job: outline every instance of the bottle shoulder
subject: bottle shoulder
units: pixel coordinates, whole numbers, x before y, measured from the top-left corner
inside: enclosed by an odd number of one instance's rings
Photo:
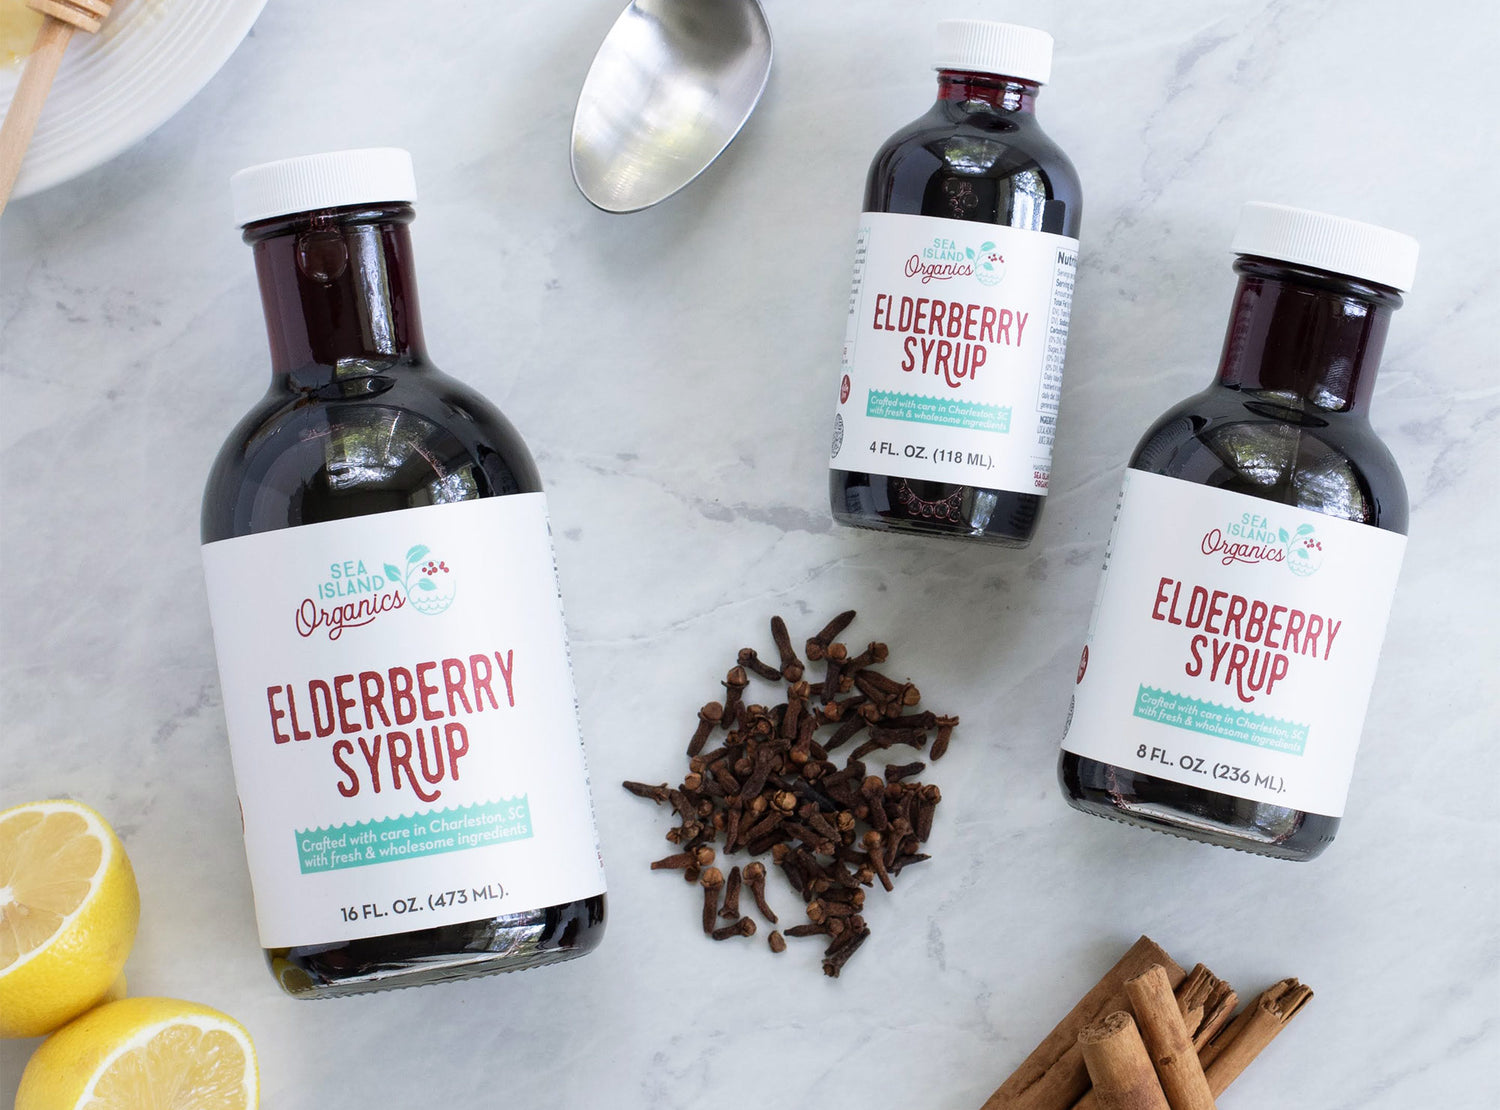
[[[1148,429],[1131,456],[1130,467],[1406,534],[1409,512],[1406,486],[1393,455],[1365,419],[1348,414],[1310,412],[1287,405],[1282,399],[1215,385],[1169,409]]]
[[[297,389],[279,382],[234,426],[212,465],[202,504],[202,542],[322,521],[479,497],[541,491],[541,482],[529,451],[510,422],[476,391],[425,365],[351,379],[314,389]]]
[[[865,203],[866,211],[900,212],[1004,224],[1078,237],[1082,209],[1081,188],[1075,166],[1030,113],[956,111],[943,102],[891,136],[876,153],[867,176]]]

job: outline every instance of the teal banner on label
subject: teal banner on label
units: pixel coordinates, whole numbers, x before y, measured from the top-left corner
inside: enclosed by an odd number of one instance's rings
[[[303,874],[326,872],[453,852],[532,838],[533,832],[527,794],[512,799],[295,832],[300,869]]]
[[[1134,710],[1135,717],[1261,748],[1299,756],[1303,754],[1309,732],[1308,726],[1141,685],[1138,689]]]
[[[1010,431],[1011,410],[1009,406],[989,405],[949,398],[873,390],[868,393],[866,416],[871,417],[1004,434]]]

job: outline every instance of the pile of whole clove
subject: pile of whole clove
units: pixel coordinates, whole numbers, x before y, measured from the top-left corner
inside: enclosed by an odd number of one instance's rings
[[[625,781],[628,792],[670,806],[680,820],[665,836],[681,850],[651,864],[653,869],[677,869],[704,890],[703,931],[716,940],[755,935],[756,923],[740,912],[741,890],[747,887],[761,916],[771,925],[779,924],[765,897],[766,866],[758,860],[724,873],[714,865],[716,843],[724,855],[770,856],[805,902],[807,922],[785,929],[785,937],[826,937],[823,971],[834,978],[871,933],[861,912],[868,889],[878,883],[888,892],[902,869],[930,858],[920,850],[929,837],[940,790],[915,780],[927,764],[918,761],[874,767],[868,760],[889,757],[894,748],[925,749],[931,761],[943,756],[959,718],[915,711],[921,699],[917,687],[873,669],[889,657],[886,644],[875,642],[856,655],[837,639],[857,615],[851,610],[838,615],[805,644],[806,661],[824,663],[824,679],[810,683],[782,618],[773,616],[770,629],[780,657],[774,666],[747,646],[724,679],[725,698],[703,706],[687,749],[690,769],[678,787]],[[769,706],[746,700],[751,675],[785,688],[785,701]],[[771,931],[768,944],[775,953],[786,949],[782,932]],[[858,740],[840,768],[833,753]],[[720,730],[726,732],[718,746],[704,750]]]

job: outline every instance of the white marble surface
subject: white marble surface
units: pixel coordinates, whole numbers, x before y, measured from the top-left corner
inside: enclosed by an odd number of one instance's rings
[[[65,793],[92,802],[116,824],[136,864],[145,908],[129,972],[133,992],[186,996],[237,1014],[257,1038],[266,1106],[286,1110],[413,1106],[975,1108],[1133,937],[1148,931],[1183,960],[1205,959],[1248,994],[1289,973],[1315,986],[1317,1000],[1223,1104],[1349,1110],[1495,1106],[1500,855],[1494,806],[1497,424],[1493,5],[1269,1],[992,4],[767,0],[779,52],[765,103],[724,161],[680,197],[644,215],[605,217],[577,196],[566,170],[572,98],[621,0],[412,5],[403,0],[280,0],[205,92],[157,134],[105,167],[8,210],[0,227],[3,382],[0,805]],[[268,366],[250,256],[229,223],[227,175],[265,158],[367,143],[412,149],[423,193],[415,233],[429,345],[437,361],[503,406],[537,453],[551,498],[611,891],[610,935],[594,957],[540,973],[316,1004],[282,998],[264,971],[254,932],[197,553],[197,505],[208,462],[232,423],[263,391]],[[1412,536],[1345,824],[1333,850],[1308,866],[1264,860],[1091,821],[1064,806],[1052,776],[1056,746],[1123,460],[1149,420],[1211,377],[1233,288],[1226,243],[1245,199],[1299,203],[1394,226],[1423,241],[1417,287],[1395,320],[1373,411],[1411,486]],[[954,13],[1032,20],[1057,34],[1058,60],[1039,112],[1085,182],[1083,247],[1052,496],[1038,542],[1014,553],[853,533],[829,525],[824,456],[854,221],[868,159],[885,136],[931,103],[925,48],[934,20]],[[765,642],[764,617],[781,610],[802,630],[848,604],[964,726],[934,778],[944,789],[932,861],[869,910],[874,937],[843,980],[823,979],[810,945],[773,960],[761,943],[711,945],[697,936],[697,893],[644,867],[663,847],[664,818],[614,784],[677,774],[691,715],[741,642]],[[0,1102],[9,1102],[31,1043],[0,1044]]]

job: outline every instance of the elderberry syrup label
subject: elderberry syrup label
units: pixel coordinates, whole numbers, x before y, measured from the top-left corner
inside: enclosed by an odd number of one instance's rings
[[[543,494],[534,493],[416,508],[263,533],[209,544],[203,554],[227,724],[261,941],[267,949],[327,943],[497,917],[585,899],[605,890]]]
[[[1131,469],[1127,470],[1062,748],[1080,756],[1236,797],[1330,816],[1341,817],[1406,539],[1398,534],[1241,494]]]
[[[860,220],[830,462],[833,469],[1045,495],[1047,489],[1079,241],[1055,234],[935,217],[866,212]]]

